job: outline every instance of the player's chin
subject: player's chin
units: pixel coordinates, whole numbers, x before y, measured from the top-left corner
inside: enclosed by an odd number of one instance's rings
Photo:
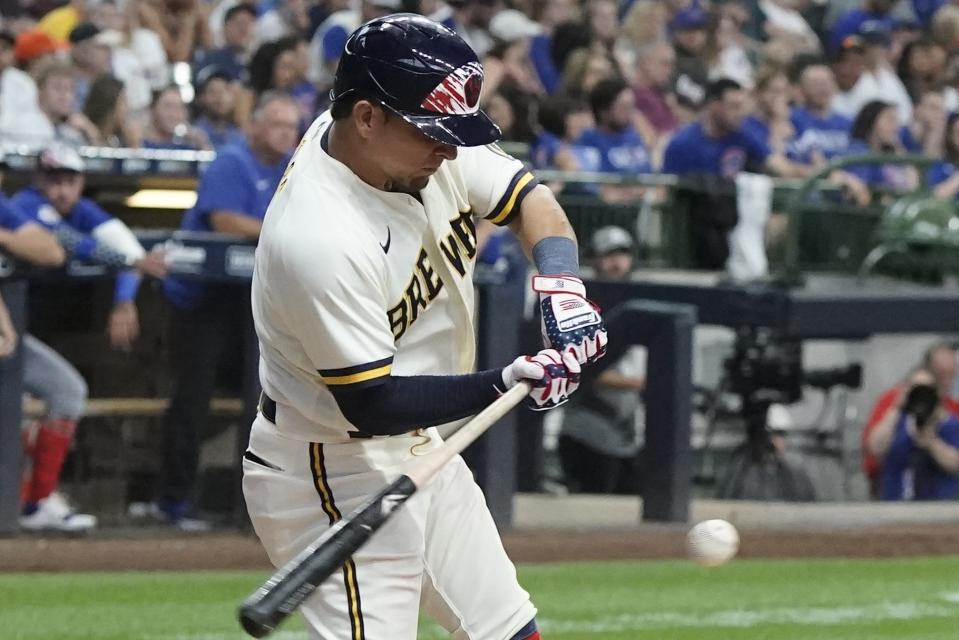
[[[420,190],[424,189],[427,185],[433,173],[428,173],[430,174],[411,177],[408,184],[409,188],[413,190]]]

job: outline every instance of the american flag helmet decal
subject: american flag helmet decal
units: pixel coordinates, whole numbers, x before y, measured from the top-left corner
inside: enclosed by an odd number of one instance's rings
[[[479,100],[483,79],[483,70],[481,64],[477,62],[469,62],[453,71],[426,96],[420,106],[425,110],[444,115],[467,115],[475,113],[479,110]]]

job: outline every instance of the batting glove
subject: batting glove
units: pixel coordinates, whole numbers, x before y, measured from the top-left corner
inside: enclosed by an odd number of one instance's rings
[[[565,403],[569,397],[579,386],[581,366],[570,352],[562,354],[553,349],[546,349],[533,356],[521,356],[502,370],[502,377],[506,390],[524,380],[529,381],[533,387],[529,394],[528,403],[533,410],[542,411],[550,409]]]
[[[599,307],[585,297],[585,288],[581,279],[571,276],[533,276],[532,289],[540,294],[540,301],[542,322],[541,327],[545,346],[556,350],[562,353],[571,352],[580,364],[595,362],[606,354],[607,332],[599,312]]]

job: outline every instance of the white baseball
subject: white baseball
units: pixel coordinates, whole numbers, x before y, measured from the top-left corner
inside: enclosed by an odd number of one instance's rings
[[[740,539],[737,529],[730,523],[721,519],[714,519],[701,522],[692,527],[687,536],[687,551],[690,558],[697,563],[704,566],[718,566],[732,559],[738,551]]]

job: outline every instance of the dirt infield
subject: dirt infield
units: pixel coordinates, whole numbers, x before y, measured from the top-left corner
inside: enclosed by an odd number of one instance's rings
[[[168,532],[137,532],[133,535],[102,535],[80,539],[27,536],[0,540],[0,572],[29,571],[209,570],[232,569],[267,569],[269,564],[255,536],[235,534],[175,535]],[[743,557],[878,557],[959,553],[959,526],[935,525],[897,527],[779,531],[746,528],[741,531]],[[507,549],[516,562],[678,558],[683,556],[685,527],[646,526],[627,531],[580,532],[539,530],[514,531],[503,536]]]

